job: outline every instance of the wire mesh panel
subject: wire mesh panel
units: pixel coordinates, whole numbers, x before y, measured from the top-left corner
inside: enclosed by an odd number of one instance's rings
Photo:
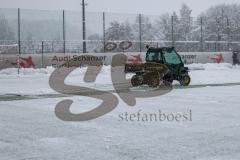
[[[86,12],[85,21],[85,31],[83,29],[83,19],[82,12],[78,11],[52,11],[17,9],[0,9],[0,49],[1,53],[31,53],[40,53],[44,50],[45,53],[78,53],[83,52],[86,44],[86,52],[91,52],[95,53],[104,52],[134,52],[145,51],[144,46],[147,44],[153,47],[165,47],[174,46],[179,51],[191,52],[200,51],[223,51],[236,50],[240,48],[240,25],[238,17],[230,17],[225,14],[215,14],[211,16],[203,15],[200,17],[190,17],[191,10],[182,11],[179,15],[175,13],[171,14],[168,13],[160,15],[127,14],[92,12]],[[83,36],[85,32],[85,40]],[[20,45],[20,50],[17,49]]]
[[[227,19],[225,24],[225,19],[224,19],[217,17],[213,17],[209,18],[203,17],[203,21],[202,25],[203,29],[203,33],[204,49],[202,50],[207,51],[228,51],[230,46],[229,47],[230,35],[228,23]]]
[[[17,9],[1,9],[0,7],[0,40],[4,40],[17,41],[17,39],[18,33],[17,35],[18,27],[18,13]]]
[[[11,67],[17,67],[18,65],[18,20],[18,10],[16,9],[0,9],[0,69]],[[6,56],[10,57],[12,58],[6,58]]]
[[[181,18],[179,19],[173,18],[174,38],[175,42],[174,43],[175,48],[179,51],[186,52],[192,51],[193,52],[201,51],[202,49],[202,40],[203,36],[202,31],[202,24],[201,19],[190,17],[184,17],[186,18]]]
[[[18,41],[17,43],[18,35],[18,10],[16,9],[0,9],[0,54],[9,53],[17,53],[18,49]]]
[[[61,11],[46,11],[38,10],[40,11],[32,10],[21,10],[20,14],[21,36],[21,42],[22,40],[21,48],[21,52],[24,53],[36,53],[40,52],[39,50],[35,48],[35,46],[37,47],[39,42],[35,42],[38,41],[44,41],[48,40],[55,41],[62,41],[63,39],[63,12]],[[56,49],[60,52],[63,52],[63,44],[60,50],[59,48]]]
[[[104,13],[91,12],[87,12],[86,15],[86,32],[87,52],[103,52],[104,42]]]
[[[117,47],[112,47],[113,49],[110,50],[116,52],[135,51],[139,51],[139,15],[131,14],[124,14],[110,13],[106,13],[106,28],[105,33],[106,37],[105,37],[107,42],[108,40],[108,45],[110,46],[109,42],[110,43],[115,43]],[[107,46],[107,51],[109,51],[109,48],[112,48]],[[123,41],[128,41],[126,42],[122,42]],[[123,45],[124,47],[120,47]],[[120,43],[122,44],[121,46]]]
[[[65,25],[66,43],[66,52],[71,53],[77,53],[82,52],[82,38],[83,40],[82,31],[82,14],[81,12],[71,11],[65,11]]]
[[[158,24],[159,16],[151,15],[146,15],[140,14],[139,16],[140,20],[140,24],[139,22],[140,27],[140,31],[139,31],[141,35],[141,51],[144,51],[145,49],[145,45],[149,45],[151,47],[159,47],[161,44],[160,40],[161,41],[163,41],[164,38],[161,35],[161,26]]]
[[[141,37],[143,41],[147,41],[152,40],[154,41],[159,40],[163,37],[161,37],[161,33],[162,32],[157,32],[158,28],[159,30],[160,31],[160,27],[162,27],[158,24],[157,24],[159,17],[159,16],[143,15],[142,14],[140,15],[141,21]]]

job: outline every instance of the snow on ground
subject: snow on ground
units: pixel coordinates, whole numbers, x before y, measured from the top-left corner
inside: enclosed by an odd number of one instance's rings
[[[234,66],[230,64],[226,63],[214,64],[215,63],[210,63],[208,64],[192,64],[188,65],[188,66],[190,70],[190,75],[192,79],[191,85],[192,84],[207,84],[212,83],[210,84],[225,83],[231,83],[240,82],[240,66]]]
[[[145,99],[138,99],[136,107],[129,107],[121,101],[117,108],[108,114],[100,118],[85,122],[65,122],[58,119],[54,114],[54,107],[62,98],[58,98],[35,100],[26,100],[6,102],[0,102],[0,150],[1,160],[21,160],[25,159],[38,160],[74,160],[78,159],[85,160],[93,160],[97,159],[102,160],[110,159],[117,160],[131,160],[135,159],[142,160],[153,160],[157,159],[166,160],[224,160],[228,159],[235,160],[240,160],[240,103],[239,94],[240,86],[233,86],[229,87],[211,87],[188,89],[177,89],[163,96]],[[162,112],[167,114],[174,113],[188,113],[190,109],[192,112],[192,121],[179,122],[175,121],[171,122],[167,121],[136,121],[132,122],[121,119],[119,116],[126,113],[131,114],[136,114],[140,109],[145,114]],[[74,101],[72,108],[73,113],[80,112],[81,108],[88,109],[100,103],[93,99],[82,97],[71,97]]]
[[[29,95],[50,94],[57,93],[51,89],[49,85],[49,78],[50,74],[55,70],[51,67],[48,67],[44,69],[21,69],[19,76],[17,73],[17,69],[6,69],[0,71],[0,85],[1,83],[0,95],[9,94]],[[229,83],[233,83],[240,82],[240,66],[233,66],[230,64],[224,63],[219,64],[194,64],[188,65],[190,71],[191,81],[191,85],[202,84],[210,84]],[[83,80],[83,75],[85,74],[86,68],[78,69],[72,72],[65,82],[68,84],[86,86],[106,90],[113,89],[112,84],[110,77],[110,66],[104,66],[101,71],[97,78],[96,82],[92,83],[85,83]]]
[[[162,96],[150,98],[138,98],[136,106],[132,107],[127,106],[124,102],[119,99],[119,103],[116,109],[109,113],[99,118],[90,121],[82,122],[65,122],[60,120],[55,116],[54,109],[57,103],[66,98],[50,98],[30,100],[6,101],[0,101],[0,160],[74,160],[78,159],[85,160],[104,160],[109,159],[118,160],[122,159],[127,160],[154,160],[158,159],[165,160],[231,160],[240,160],[240,101],[239,94],[240,86],[217,87],[192,88],[184,89],[175,89],[168,93]],[[28,95],[34,94],[56,93],[48,86],[48,79],[53,69],[50,67],[46,69],[25,69],[21,70],[19,76],[16,69],[9,69],[0,71],[0,94],[14,93]],[[240,67],[227,64],[193,64],[188,66],[191,70],[192,84],[225,83],[240,82]],[[165,120],[163,121],[138,120],[130,121],[129,117],[126,119],[125,115],[141,113],[141,115],[159,114],[159,110],[166,115],[175,114],[191,114],[191,120],[169,121]],[[79,113],[92,109],[102,102],[92,98],[77,96],[67,98],[74,101],[71,110],[74,113]],[[106,84],[111,84],[110,75],[110,67],[104,67],[95,84],[90,83],[89,86],[94,87],[100,87]],[[84,73],[84,69],[74,71],[65,82],[77,85],[84,84],[82,78]]]

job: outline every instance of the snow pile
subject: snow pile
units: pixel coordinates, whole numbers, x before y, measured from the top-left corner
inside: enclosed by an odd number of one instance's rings
[[[0,82],[1,86],[0,91],[0,95],[11,94],[29,95],[50,94],[56,93],[49,85],[49,78],[54,69],[53,67],[46,67],[48,68],[36,69],[20,69],[20,74],[18,75],[17,69],[11,68],[0,71]],[[213,84],[236,83],[240,83],[240,66],[232,66],[231,64],[224,63],[220,64],[193,64],[187,65],[190,69],[190,73],[191,81],[190,85],[204,85]],[[100,72],[97,76],[96,81],[90,83],[86,83],[83,78],[86,72],[87,67],[79,68],[70,73],[65,80],[65,83],[69,85],[81,86],[103,90],[112,90],[113,88],[111,78],[111,66],[103,66]],[[128,75],[127,78],[131,78]],[[177,84],[180,82],[176,82]]]
[[[71,72],[70,76],[83,75],[86,73],[87,69],[87,67],[81,67],[83,68],[78,68]],[[107,66],[103,66],[101,69],[99,74],[104,74],[105,75],[109,73],[111,69],[111,66],[109,65]]]
[[[50,75],[55,69],[54,67],[50,66],[49,66],[45,68],[20,68],[19,71],[19,75]],[[8,68],[6,69],[0,70],[0,75],[18,75],[18,68]],[[78,68],[74,70],[71,74],[72,75],[84,75],[87,69],[87,67],[81,67],[83,68]],[[101,74],[105,74],[111,70],[111,67],[109,66],[103,66],[100,72]]]
[[[225,70],[232,69],[236,69],[240,70],[240,66],[233,66],[232,64],[228,63],[218,63],[220,64],[214,63],[208,63],[204,64],[198,63],[192,63],[194,64],[185,65],[191,70]]]
[[[208,63],[204,64],[198,63],[195,63],[186,65],[190,70],[226,70],[233,69],[240,70],[240,66],[233,66],[232,64],[226,63],[222,63],[218,64],[214,63]],[[35,68],[22,68],[19,70],[19,74],[22,75],[48,75],[52,73],[55,69],[54,67],[48,66],[50,67],[34,69]],[[18,69],[16,68],[10,68],[6,69],[0,70],[0,75],[17,75],[18,73]],[[84,68],[79,68],[74,70],[71,74],[72,75],[84,75],[86,71],[87,67],[82,67]],[[105,74],[110,72],[109,71],[111,70],[111,67],[109,66],[103,66],[100,72],[101,74]]]
[[[23,68],[19,69],[19,74],[22,75],[42,75],[42,74],[46,75],[51,74],[54,70],[54,68],[52,67],[47,67],[45,68],[37,68],[39,69],[31,68]],[[18,74],[18,68],[10,68],[6,69],[0,70],[0,74],[3,75],[14,75]]]
[[[234,66],[228,63],[222,63],[218,64],[214,63],[209,63],[205,64],[192,64],[188,65],[188,66],[190,70],[191,83],[192,85],[205,84],[213,84],[232,83],[236,83],[240,82],[240,66]]]

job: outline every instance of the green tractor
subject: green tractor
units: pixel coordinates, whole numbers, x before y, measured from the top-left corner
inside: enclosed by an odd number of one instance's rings
[[[172,84],[173,80],[175,80],[179,81],[180,85],[184,86],[188,86],[189,85],[191,80],[189,75],[188,72],[188,68],[184,66],[184,64],[181,59],[180,55],[177,53],[173,47],[165,47],[161,48],[148,48],[146,55],[146,63],[142,64],[126,64],[125,67],[125,72],[128,73],[135,73],[131,80],[132,86],[148,85],[152,87],[156,87],[160,85],[161,84],[168,85]]]

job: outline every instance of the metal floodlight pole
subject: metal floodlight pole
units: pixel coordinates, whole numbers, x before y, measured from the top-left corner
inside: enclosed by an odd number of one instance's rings
[[[20,8],[18,8],[18,58],[17,62],[18,66],[18,75],[20,71],[20,61],[21,47],[21,32],[20,34],[21,30],[20,26],[21,28],[20,23]]]
[[[171,32],[172,36],[172,47],[174,47],[174,16],[172,16],[171,19],[171,31],[172,33]]]
[[[228,49],[227,47],[228,52],[230,49],[230,26],[229,19],[227,16],[227,38],[228,36],[227,41],[228,41],[227,44]]]
[[[86,26],[85,22],[85,18],[86,20],[85,15],[85,0],[82,0],[82,26],[83,32],[82,30],[83,38],[82,36],[83,40],[83,53],[86,53],[86,28],[85,24]]]
[[[201,44],[201,52],[203,52],[203,19],[202,16],[200,20],[201,26],[201,36],[200,34],[201,38],[200,36],[201,40],[200,39],[201,43],[200,41]]]
[[[221,41],[220,28],[220,18],[219,20],[217,16],[216,22],[217,20],[217,38],[216,51],[219,51],[220,49],[220,45],[219,41]]]
[[[140,51],[139,49],[140,53],[142,50],[142,17],[140,13],[139,15],[139,45],[140,49],[139,47]]]
[[[42,68],[44,67],[44,59],[43,58],[44,54],[43,56],[44,52],[44,41],[42,41],[41,46],[42,50],[41,51],[41,56]]]
[[[65,55],[66,49],[66,41],[65,28],[65,12],[63,9],[63,13],[62,11],[63,15],[63,18],[62,16],[63,20],[63,25],[62,23],[63,27],[63,52]]]
[[[105,28],[105,12],[103,12],[103,52],[105,53],[106,37]]]

